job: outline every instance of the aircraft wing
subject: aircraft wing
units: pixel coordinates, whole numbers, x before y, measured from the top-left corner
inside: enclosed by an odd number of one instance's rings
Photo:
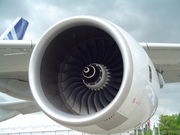
[[[4,78],[13,79],[22,79],[20,80],[28,81],[27,76],[29,60],[31,55],[32,50],[36,43],[32,41],[14,40],[4,40],[0,41],[0,62],[1,60],[0,67],[0,75],[1,79],[6,79]],[[180,82],[180,52],[180,44],[174,43],[144,43],[140,42],[139,45],[143,47],[153,62],[153,63],[158,71],[159,72],[161,73],[166,83],[176,82]]]
[[[0,43],[0,77],[2,78],[17,79],[26,80],[27,82],[27,75],[28,65],[32,50],[33,46],[33,45],[32,41],[16,40],[1,40]]]
[[[158,71],[159,72],[161,73],[163,77],[165,82],[167,83],[176,82],[180,82],[180,48],[180,44],[172,43],[140,43],[140,44],[146,51],[149,56],[153,62],[153,63]]]
[[[40,111],[39,107],[37,105],[33,100],[32,102],[32,97],[29,86],[27,76],[28,64],[30,57],[32,49],[32,42],[30,41],[16,40],[1,40],[0,43],[0,92],[1,92],[10,96],[22,99],[25,99],[23,100],[11,101],[5,100],[5,101],[0,99],[0,121],[3,121],[13,117],[19,114],[26,114],[35,112]]]
[[[6,120],[15,116],[19,114],[27,114],[40,111],[39,107],[38,106],[35,102],[29,101],[25,101],[21,100],[23,101],[19,101],[5,102],[0,102],[0,122]]]

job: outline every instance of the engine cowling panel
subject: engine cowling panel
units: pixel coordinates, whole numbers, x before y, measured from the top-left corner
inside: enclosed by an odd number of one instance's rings
[[[94,17],[79,16],[81,17],[75,17],[64,20],[51,27],[42,37],[34,49],[30,61],[29,76],[30,86],[35,99],[43,111],[50,117],[61,124],[80,131],[92,133],[113,133],[125,131],[134,128],[147,120],[152,114],[157,106],[157,99],[155,90],[159,89],[158,81],[155,69],[151,61],[143,49],[138,45],[136,41],[123,30],[110,22]]]

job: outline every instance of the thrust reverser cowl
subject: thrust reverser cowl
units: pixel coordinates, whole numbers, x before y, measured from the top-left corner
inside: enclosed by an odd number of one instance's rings
[[[30,60],[29,77],[30,85],[34,98],[44,112],[50,117],[61,124],[68,127],[82,132],[97,133],[101,134],[106,133],[113,133],[122,132],[136,127],[146,121],[154,112],[157,106],[157,99],[156,94],[159,89],[159,85],[155,69],[151,61],[146,53],[133,38],[120,28],[108,21],[94,17],[84,16],[79,16],[64,20],[56,24],[47,31],[41,38],[39,42],[34,49]]]

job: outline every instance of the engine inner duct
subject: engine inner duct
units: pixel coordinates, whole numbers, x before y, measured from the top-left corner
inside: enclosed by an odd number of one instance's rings
[[[60,33],[51,41],[44,54],[41,65],[41,79],[42,87],[50,102],[62,110],[67,113],[78,115],[85,115],[95,113],[101,110],[107,106],[114,98],[118,92],[120,88],[121,83],[123,76],[123,62],[122,58],[121,53],[118,46],[111,36],[101,29],[93,26],[82,26],[84,25],[70,28]],[[54,102],[55,98],[60,98],[60,102]]]

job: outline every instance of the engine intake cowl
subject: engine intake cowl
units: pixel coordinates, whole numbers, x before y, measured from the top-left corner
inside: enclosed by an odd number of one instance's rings
[[[113,132],[117,132],[121,131],[118,127],[129,118],[117,112],[127,98],[133,83],[133,58],[131,50],[123,30],[122,30],[110,22],[94,17],[80,16],[63,20],[52,27],[43,35],[33,51],[30,62],[29,75],[30,86],[34,97],[36,101],[44,112],[50,117],[56,121],[64,125],[77,130],[94,133]],[[116,124],[111,124],[113,120]]]

